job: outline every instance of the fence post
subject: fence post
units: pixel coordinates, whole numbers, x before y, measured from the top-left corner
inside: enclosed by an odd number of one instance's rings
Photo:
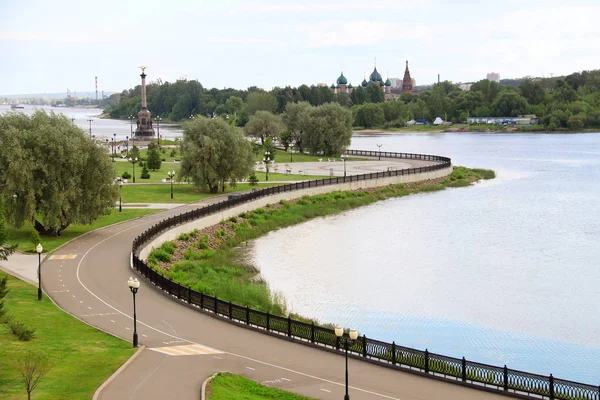
[[[554,392],[554,379],[552,374],[550,374],[549,379],[549,396],[550,400],[553,400],[554,398],[555,393]]]
[[[178,296],[176,296],[180,299],[182,298],[181,293],[181,284],[179,283],[177,283],[178,289]]]
[[[462,362],[462,381],[465,382],[466,380],[466,360],[464,356],[463,355]]]
[[[249,325],[250,323],[249,312],[249,308],[247,305],[246,310],[246,324]]]
[[[367,340],[366,335],[363,335],[363,357],[366,357],[367,355]]]
[[[315,326],[313,321],[311,324],[311,343],[314,343],[315,341]]]
[[[425,351],[425,361],[424,365],[425,371],[427,374],[429,371],[429,353],[427,348]]]
[[[215,294],[214,299],[215,299],[214,302],[214,310],[213,310],[216,316],[217,314],[218,316],[218,298]]]
[[[270,315],[268,311],[266,314],[266,328],[269,332],[270,328]]]
[[[291,318],[288,314],[288,327],[287,336],[290,337],[291,337]]]
[[[191,290],[192,292],[191,286],[188,286],[188,304],[192,304],[191,299]]]
[[[232,319],[232,304],[230,300],[229,302],[229,306],[228,313],[229,319]]]
[[[391,356],[392,364],[395,365],[396,363],[396,346],[394,340],[392,343],[392,352]]]
[[[200,292],[200,308],[203,309],[204,309],[204,293],[202,292]]]
[[[340,337],[336,336],[336,349],[339,350],[340,348]]]
[[[503,374],[504,386],[504,390],[507,391],[508,391],[508,370],[506,365],[504,365]]]

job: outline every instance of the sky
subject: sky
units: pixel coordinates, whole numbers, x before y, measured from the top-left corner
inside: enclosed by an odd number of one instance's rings
[[[342,71],[351,84],[358,85],[372,70],[375,62],[383,77],[402,78],[406,59],[417,85],[434,83],[439,73],[443,81],[468,82],[484,79],[487,72],[498,72],[502,78],[563,75],[578,71],[600,68],[600,1],[510,0],[447,1],[439,0],[299,0],[281,1],[125,0],[92,2],[77,0],[0,0],[0,95],[94,90],[94,77],[98,76],[98,90],[118,93],[140,83],[138,66],[147,66],[148,80],[196,79],[206,87],[245,89],[250,86],[266,88],[333,83]]]

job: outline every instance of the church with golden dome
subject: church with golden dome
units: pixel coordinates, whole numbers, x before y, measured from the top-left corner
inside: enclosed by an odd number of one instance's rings
[[[391,91],[392,85],[389,78],[384,81],[381,75],[377,70],[376,65],[373,71],[369,76],[369,80],[363,79],[361,86],[365,88],[370,85],[374,85],[380,88],[385,94],[386,101],[392,97]],[[330,88],[334,94],[351,94],[354,89],[342,72],[336,81],[336,83],[331,85]],[[408,61],[406,61],[406,66],[404,76],[402,82],[402,93],[413,93],[413,86],[408,65]]]

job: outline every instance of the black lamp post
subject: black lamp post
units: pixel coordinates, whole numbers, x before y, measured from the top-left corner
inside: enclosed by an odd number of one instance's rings
[[[121,178],[122,177],[117,177],[117,179],[119,187],[120,200],[119,207],[119,212],[122,212],[122,190],[123,182]]]
[[[379,149],[379,158],[377,159],[381,160],[381,147],[384,145],[382,144],[378,144],[376,145]]]
[[[41,243],[38,243],[36,247],[36,251],[38,254],[38,301],[42,301],[41,277],[41,256],[43,249]]]
[[[129,136],[126,136],[126,157],[128,157],[128,144]]]
[[[173,179],[176,173],[174,170],[172,171],[168,171],[168,173],[167,173],[169,177],[171,185],[171,199],[173,199]]]
[[[345,393],[344,400],[350,400],[348,392],[348,347],[353,345],[355,341],[358,337],[358,331],[355,329],[350,329],[349,335],[345,337],[343,336],[344,332],[342,327],[338,324],[335,329],[335,335],[341,339],[339,340],[344,340],[345,356]]]
[[[137,325],[136,308],[136,294],[140,286],[140,283],[137,278],[133,279],[131,276],[127,283],[133,295],[133,310],[134,322],[133,343],[133,347],[137,347],[138,345]]]
[[[133,119],[134,119],[133,115],[131,115],[129,116],[130,122],[130,132],[132,139],[133,137]]]
[[[113,133],[112,148],[112,159],[113,163],[115,161],[114,158],[116,155],[116,133]]]
[[[91,119],[86,120],[89,122],[89,133],[91,139],[92,133],[91,127],[93,119],[89,118]]]
[[[133,183],[135,183],[135,163],[139,162],[138,161],[138,159],[136,156],[135,158],[129,157],[128,161],[131,163],[132,163],[133,169],[133,175],[132,173],[133,179]]]
[[[344,163],[344,177],[346,177],[346,159],[349,157],[345,154],[343,154],[339,157],[341,157]]]
[[[74,123],[75,119],[76,118],[71,118],[72,124],[75,125]]]
[[[263,161],[264,165],[265,163],[266,173],[266,181],[268,181],[269,167],[269,165],[271,161],[271,154],[269,151],[265,151]]]
[[[160,121],[161,119],[158,115],[157,117],[156,115],[155,120],[157,124],[157,134],[158,142],[157,140],[158,146],[159,148],[160,146]]]
[[[292,146],[291,142],[289,145],[290,157],[290,162],[293,162],[293,157],[292,155],[294,151],[292,147]]]

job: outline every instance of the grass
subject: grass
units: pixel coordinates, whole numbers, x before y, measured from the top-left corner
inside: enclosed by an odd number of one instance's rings
[[[311,155],[307,153],[293,153],[292,157],[292,161],[290,161],[290,153],[285,151],[281,149],[276,149],[275,154],[275,162],[282,164],[288,164],[300,162],[319,162],[319,158],[326,163],[328,158],[329,157],[321,155]],[[261,162],[264,157],[264,150],[263,146],[257,146],[258,152],[255,156],[255,161]],[[367,158],[353,157],[354,158],[349,157],[346,161],[365,161]],[[342,160],[338,157],[336,157],[337,162]]]
[[[147,185],[131,184],[124,185],[122,189],[122,201],[125,203],[186,203],[193,202],[218,195],[249,190],[253,188],[247,183],[241,183],[237,185],[235,189],[227,185],[224,193],[220,191],[216,194],[208,193],[207,191],[201,190],[190,184],[181,184],[173,183],[174,199],[170,198],[171,185],[167,184],[151,184]],[[275,186],[277,183],[270,183],[264,184],[260,183],[259,185],[254,187],[258,189],[270,186]]]
[[[279,389],[264,386],[247,378],[241,376],[228,373],[219,373],[214,379],[210,381],[207,387],[207,399],[212,400],[229,400],[233,399],[240,400],[264,400],[268,399],[289,400],[310,400],[311,398],[288,392]]]
[[[161,210],[153,209],[124,209],[121,213],[117,209],[113,209],[111,214],[101,217],[90,225],[83,225],[75,224],[71,225],[61,233],[61,237],[49,236],[41,236],[41,242],[45,252],[51,251],[62,245],[68,241],[85,233],[105,226],[124,221],[143,216]],[[28,221],[24,226],[18,229],[7,225],[8,241],[9,244],[17,244],[20,252],[35,252],[34,247],[36,245],[31,243],[30,238],[34,228]]]
[[[99,331],[62,312],[45,296],[41,303],[37,299],[37,288],[9,275],[8,287],[10,290],[4,300],[5,307],[14,318],[36,329],[35,336],[31,341],[25,342],[20,341],[11,333],[6,325],[0,323],[0,398],[17,400],[27,398],[25,390],[18,373],[12,363],[28,351],[44,353],[52,364],[52,368],[33,393],[33,399],[90,399],[97,388],[133,354],[134,350],[129,343]],[[0,278],[6,275],[0,271]]]
[[[138,163],[135,167],[136,183],[153,183],[160,182],[164,179],[168,179],[167,171],[175,171],[178,175],[180,168],[180,163],[168,162],[161,162],[161,169],[154,171],[149,169],[150,179],[143,179],[140,177],[142,170]],[[132,164],[128,162],[123,162],[120,161],[113,163],[115,167],[116,172],[116,176],[121,177],[124,172],[128,172],[131,176],[133,173]],[[133,182],[133,178],[129,178],[127,182]]]
[[[205,233],[198,232],[182,241],[165,243],[161,248],[153,250],[148,257],[148,265],[155,269],[165,271],[168,278],[187,287],[244,306],[279,315],[286,315],[285,301],[279,296],[270,292],[267,284],[256,276],[256,269],[240,257],[240,244],[257,238],[277,229],[301,223],[314,218],[335,214],[389,198],[401,197],[414,193],[437,191],[452,187],[466,186],[475,181],[493,176],[493,171],[460,167],[455,167],[449,177],[436,183],[426,182],[404,185],[402,184],[373,189],[356,191],[334,192],[312,196],[306,196],[294,201],[282,201],[278,204],[256,209],[221,222],[218,227],[208,228]],[[174,245],[180,246],[179,251],[184,251],[183,260],[172,263],[172,257],[176,252]]]

